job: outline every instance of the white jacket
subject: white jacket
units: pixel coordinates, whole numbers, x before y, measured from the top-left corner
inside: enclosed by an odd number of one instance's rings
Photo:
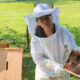
[[[76,45],[70,32],[66,29],[58,25],[58,27],[56,24],[56,33],[53,34],[49,37],[45,38],[41,38],[36,36],[31,38],[31,51],[32,57],[36,65],[36,69],[37,69],[43,74],[49,76],[54,76],[52,77],[59,76],[58,73],[58,71],[61,65],[64,65],[67,60],[70,53],[72,49],[74,49],[78,50],[77,46]],[[66,75],[70,75],[66,72],[64,72],[66,77]]]
[[[48,76],[54,76],[52,77],[58,76],[62,76],[60,75],[64,76],[63,73],[65,73],[65,76],[70,75],[67,72],[63,71],[63,66],[67,60],[70,53],[72,49],[76,49],[79,50],[76,45],[71,34],[68,30],[61,26],[60,27],[59,20],[59,8],[53,8],[55,9],[44,10],[40,12],[38,12],[28,15],[24,17],[26,22],[27,22],[28,27],[30,35],[31,35],[31,45],[30,43],[31,47],[31,54],[34,61],[36,65],[36,70],[40,72],[42,74]],[[36,19],[36,17],[40,17],[41,16],[46,15],[48,14],[52,14],[53,18],[53,23],[55,24],[56,28],[56,33],[52,34],[50,37],[45,38],[41,38],[34,35],[36,26],[37,26]],[[41,4],[36,7],[38,7],[36,11],[37,11],[43,8],[42,6],[41,8],[41,5],[44,6]],[[61,73],[62,71],[62,75]]]

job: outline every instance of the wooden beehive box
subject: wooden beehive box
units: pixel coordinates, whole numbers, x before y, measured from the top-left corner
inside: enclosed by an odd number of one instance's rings
[[[0,80],[21,80],[22,79],[22,75],[21,77],[22,73],[22,48],[0,48]]]
[[[65,65],[64,66],[64,70],[72,74],[73,75],[78,76],[76,77],[80,78],[80,51],[74,50],[72,50],[71,54],[70,54],[68,59]]]
[[[6,42],[0,42],[0,48],[9,48],[10,47],[10,43]]]

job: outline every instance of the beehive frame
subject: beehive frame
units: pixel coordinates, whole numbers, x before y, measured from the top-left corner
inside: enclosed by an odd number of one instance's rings
[[[72,74],[73,75],[77,76],[78,78],[80,78],[80,51],[77,51],[77,50],[72,50],[71,54],[69,55],[69,57],[66,63],[65,63],[64,68],[64,70]],[[73,59],[70,59],[73,58]],[[71,61],[72,60],[72,61]],[[74,60],[74,61],[73,60]],[[72,62],[73,61],[73,62]],[[77,61],[77,62],[76,61]],[[73,64],[72,64],[73,63]],[[79,67],[78,67],[79,66]]]

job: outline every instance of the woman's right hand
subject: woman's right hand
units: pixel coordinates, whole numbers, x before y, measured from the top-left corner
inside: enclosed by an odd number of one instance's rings
[[[60,77],[62,77],[66,75],[66,73],[63,68],[63,65],[61,64],[55,63],[55,67],[56,65],[55,69],[55,73]]]

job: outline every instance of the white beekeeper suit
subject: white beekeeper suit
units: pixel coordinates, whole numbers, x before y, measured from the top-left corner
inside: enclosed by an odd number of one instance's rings
[[[41,3],[37,5],[34,9],[34,10],[33,14],[32,14],[25,16],[25,19],[27,23],[30,35],[31,35],[31,54],[34,61],[36,65],[35,74],[35,80],[70,80],[70,74],[64,71],[63,67],[68,58],[69,55],[72,49],[77,49],[77,50],[79,49],[76,45],[71,34],[68,30],[61,26],[60,27],[59,20],[59,8],[50,9],[46,4],[41,4]],[[52,14],[53,18],[53,23],[55,24],[55,28],[56,32],[50,36],[45,38],[39,37],[35,35],[35,29],[38,24],[36,22],[36,17],[38,17],[43,16],[48,14]]]

